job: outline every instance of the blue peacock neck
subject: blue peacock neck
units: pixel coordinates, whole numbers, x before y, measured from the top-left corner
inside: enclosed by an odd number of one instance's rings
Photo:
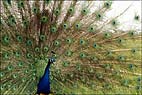
[[[45,69],[44,74],[42,77],[43,78],[45,78],[50,81],[50,76],[49,78],[50,72],[50,64],[52,64],[48,62],[48,64]]]
[[[46,67],[43,75],[40,79],[38,85],[37,93],[40,94],[38,93],[42,93],[49,94],[50,92],[50,64],[51,64],[49,61]]]

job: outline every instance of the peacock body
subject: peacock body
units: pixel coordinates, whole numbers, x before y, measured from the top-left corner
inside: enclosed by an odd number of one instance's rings
[[[0,76],[1,80],[0,84],[1,88],[1,94],[19,94],[35,94],[37,89],[37,85],[39,80],[42,76],[46,67],[50,57],[52,56],[56,59],[55,64],[51,64],[50,69],[50,75],[51,91],[52,91],[58,94],[142,94],[141,83],[141,77],[142,79],[141,68],[142,63],[141,60],[141,32],[136,32],[139,30],[130,27],[129,30],[125,30],[119,29],[120,24],[117,19],[125,12],[128,8],[121,13],[116,16],[109,19],[104,16],[110,9],[111,11],[112,1],[103,1],[101,5],[93,10],[92,8],[97,1],[71,1],[29,0],[1,0],[1,19],[0,23],[1,35],[0,33],[1,43],[0,41],[1,48],[0,53],[1,57]],[[140,22],[140,18],[137,14],[134,18],[137,24]],[[55,53],[54,55],[50,54],[53,50]]]

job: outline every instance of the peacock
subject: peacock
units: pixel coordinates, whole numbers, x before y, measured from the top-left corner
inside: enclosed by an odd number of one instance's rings
[[[0,3],[1,14],[0,25],[0,58],[1,56],[0,65],[0,91],[2,95],[24,95],[22,94],[35,95],[37,92],[37,86],[41,78],[44,74],[46,70],[50,71],[49,76],[51,93],[52,92],[55,94],[68,94],[72,95],[81,94],[81,95],[88,94],[114,94],[128,94],[142,94],[142,86],[141,82],[142,76],[141,70],[142,66],[141,55],[142,50],[141,39],[142,31],[136,28],[141,24],[141,18],[138,14],[132,16],[133,20],[134,28],[133,25],[126,29],[120,28],[122,22],[119,22],[119,18],[123,16],[123,15],[131,6],[125,9],[119,14],[110,18],[105,15],[112,9],[113,1],[109,0],[101,1],[86,0],[82,1],[74,0],[64,0],[5,0],[1,0]],[[50,64],[50,68],[46,68],[51,60],[55,63]],[[99,1],[99,7],[94,4],[98,4]]]

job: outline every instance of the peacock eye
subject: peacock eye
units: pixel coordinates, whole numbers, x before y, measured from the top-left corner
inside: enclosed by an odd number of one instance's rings
[[[24,2],[23,1],[19,1],[18,4],[18,8],[20,8],[24,7]]]
[[[55,31],[54,27],[53,29],[52,27],[52,31]]]
[[[132,35],[134,35],[133,31],[131,34]]]
[[[131,71],[132,70],[134,66],[133,64],[129,64],[128,67]]]
[[[8,18],[8,24],[12,26],[14,26],[16,23],[15,19],[13,15],[10,15]]]
[[[11,65],[9,65],[7,69],[9,70],[9,71],[13,69],[13,66]]]
[[[84,8],[82,12],[85,13],[86,13],[87,10],[85,9]]]
[[[17,35],[17,37],[16,37],[18,42],[22,42],[23,39],[22,36]]]
[[[96,20],[100,20],[102,18],[102,14],[98,13],[96,13]]]
[[[137,79],[138,83],[139,82],[141,81],[141,77],[139,76]]]
[[[71,44],[72,43],[72,39],[71,38],[67,38],[66,41],[67,44]]]
[[[124,61],[125,59],[125,57],[121,55],[119,55],[118,58],[119,61]]]
[[[116,23],[115,21],[112,22],[114,26]]]
[[[139,19],[139,16],[134,17],[137,19]]]
[[[13,76],[12,74],[13,78],[17,78],[17,74],[13,74]]]
[[[26,75],[28,72],[29,74],[29,70],[25,70]]]
[[[0,77],[3,77],[5,74],[2,72],[0,72]]]
[[[36,7],[33,7],[32,11],[33,9],[33,13],[37,14],[39,11],[40,10]]]
[[[14,23],[15,21],[12,17],[11,21]]]
[[[111,36],[111,34],[109,33],[105,33],[104,36],[106,38],[110,38]]]
[[[105,2],[104,5],[105,8],[110,8],[112,4],[110,3],[112,2]]]
[[[109,64],[105,64],[102,66],[106,69],[110,69],[110,65]]]
[[[86,41],[82,39],[80,39],[80,43],[81,45],[85,45]]]
[[[138,21],[140,17],[137,15],[133,18]]]
[[[112,26],[116,26],[117,23],[116,20],[114,20],[111,22]]]
[[[78,24],[75,24],[75,28],[78,29],[80,29],[81,26],[80,23],[76,23]]]
[[[58,14],[59,12],[57,9],[56,13]]]
[[[29,24],[29,21],[25,20],[24,19],[23,24],[26,28]]]
[[[95,42],[93,45],[94,48],[97,48],[97,44]]]
[[[74,11],[74,8],[72,7],[70,9],[69,7],[69,12],[71,15]]]
[[[8,59],[10,56],[11,55],[7,52],[5,52],[4,54],[3,52],[3,57],[4,59]]]
[[[35,49],[36,52],[39,52],[40,50],[39,46],[38,48],[37,46]]]
[[[4,44],[9,44],[10,40],[11,39],[7,36],[9,35],[5,35],[5,37],[4,35],[2,40]]]
[[[23,38],[20,36],[16,37],[20,40]]]
[[[19,61],[18,64],[19,67],[23,66],[23,62],[21,61]]]
[[[42,16],[41,18],[41,22],[46,23],[48,20],[49,19],[45,16]]]
[[[69,66],[70,62],[68,61],[63,61],[62,65],[65,67]]]
[[[84,12],[86,12],[85,8],[83,11]]]
[[[52,33],[56,33],[57,31],[56,27],[51,27],[51,31]]]
[[[106,3],[107,6],[109,6],[109,3]]]
[[[16,57],[20,57],[21,55],[20,51],[16,51],[15,54]]]
[[[63,28],[66,29],[68,28],[68,26],[65,22],[65,24],[63,24]]]
[[[106,55],[107,53],[107,56],[111,56],[112,54],[112,52],[111,51],[107,51]]]
[[[88,32],[95,32],[95,31],[94,27],[90,26],[89,28],[88,26]]]
[[[56,9],[54,13],[57,17],[60,13],[60,9]]]
[[[4,90],[5,86],[4,88],[4,84],[3,86],[2,84],[0,89],[3,90]]]
[[[98,14],[98,17],[101,18],[101,16],[102,15]]]
[[[11,0],[6,0],[8,4],[11,4]]]
[[[141,86],[139,85],[137,85],[135,89],[140,91],[141,90]]]
[[[59,46],[60,45],[60,41],[56,40],[54,43],[55,46]]]
[[[74,10],[71,8],[68,10],[71,12]]]
[[[72,55],[72,52],[69,50],[65,52],[65,55],[69,57],[73,56]]]
[[[32,45],[32,41],[31,40],[27,40],[26,44],[27,46],[31,46]]]
[[[48,46],[45,46],[44,49],[45,52],[48,52],[49,49]]]
[[[106,34],[105,32],[105,36],[108,36],[107,32]]]
[[[84,53],[80,53],[80,58],[85,58],[86,56],[86,54]]]
[[[29,53],[26,54],[26,55],[28,59],[32,58],[32,55]]]
[[[43,41],[45,40],[45,35],[40,35],[40,40]]]
[[[123,41],[123,39],[119,38],[118,40],[118,44],[119,42],[121,44]]]
[[[130,51],[133,53],[136,53],[137,50],[134,48]]]
[[[127,34],[130,36],[134,36],[135,32],[133,31],[131,31]]]
[[[81,11],[82,15],[86,15],[88,12],[88,10],[86,8]]]
[[[68,26],[64,24],[64,27]]]
[[[22,3],[21,1],[21,5],[24,5],[23,1]]]

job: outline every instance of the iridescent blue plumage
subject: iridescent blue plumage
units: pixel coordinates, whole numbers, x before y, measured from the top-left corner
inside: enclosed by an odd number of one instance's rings
[[[50,72],[50,69],[49,71],[50,65],[51,63],[55,62],[55,57],[54,59],[53,57],[49,59],[48,64],[46,67],[44,74],[40,79],[38,85],[37,94],[44,93],[45,94],[49,94],[50,92],[50,74],[49,76]]]

